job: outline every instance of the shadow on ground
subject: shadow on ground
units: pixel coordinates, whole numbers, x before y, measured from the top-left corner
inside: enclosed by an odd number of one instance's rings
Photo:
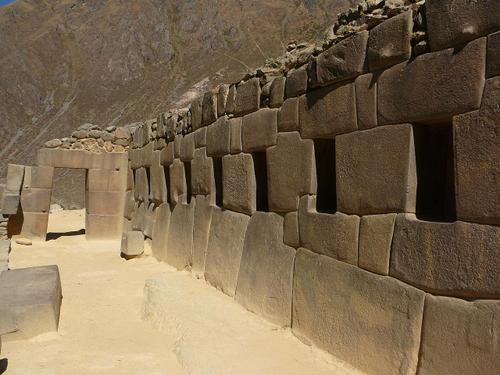
[[[4,373],[7,369],[8,365],[8,359],[6,358],[2,358],[4,359],[0,359],[0,375]]]
[[[79,230],[72,231],[66,232],[53,232],[47,233],[46,241],[47,240],[48,241],[55,240],[61,237],[69,236],[73,236],[84,235],[85,233],[85,229],[81,229]]]

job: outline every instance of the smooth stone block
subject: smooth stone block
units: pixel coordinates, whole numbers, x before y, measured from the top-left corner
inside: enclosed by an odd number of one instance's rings
[[[242,82],[237,86],[235,106],[235,111],[236,115],[240,116],[256,111],[260,108],[260,102],[261,90],[260,85],[259,78],[255,77],[248,80],[249,81]]]
[[[152,244],[152,253],[155,258],[160,261],[166,261],[167,253],[168,236],[170,223],[171,213],[170,205],[167,203],[163,203],[157,208],[156,219],[154,223],[153,229]]]
[[[276,144],[277,130],[277,125],[278,109],[271,109],[265,108],[247,115],[243,117],[242,122],[241,137],[242,135],[242,147],[244,152],[259,151],[265,150],[266,148]]]
[[[282,106],[278,115],[278,131],[280,132],[299,131],[299,98],[290,98],[285,100]]]
[[[248,154],[241,153],[236,155],[227,155],[222,158],[223,176],[223,206],[230,210],[251,215],[256,211],[256,181],[252,156]]]
[[[193,198],[189,204],[177,204],[173,210],[170,219],[170,224],[168,230],[168,241],[166,259],[167,263],[180,270],[186,269],[191,267],[192,261],[194,215],[195,211],[195,201]]]
[[[140,255],[144,252],[144,234],[140,231],[128,231],[123,233],[122,237],[121,246],[121,255],[126,259],[131,259]]]
[[[211,204],[211,197],[207,196],[198,196],[194,198],[196,201],[195,205],[193,239],[192,270],[194,275],[201,276],[204,274],[207,249],[212,218],[212,213],[214,208]]]

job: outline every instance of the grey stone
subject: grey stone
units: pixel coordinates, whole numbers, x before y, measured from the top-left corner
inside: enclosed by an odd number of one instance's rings
[[[222,158],[223,174],[223,204],[225,208],[250,215],[254,213],[256,209],[256,183],[252,155],[241,153],[237,155],[227,155]]]
[[[488,46],[487,53],[487,61],[486,76],[489,78],[495,76],[500,75],[500,32],[496,32],[488,36],[487,42]]]
[[[242,82],[237,86],[236,99],[235,109],[235,113],[240,116],[256,111],[260,108],[260,98],[261,92],[259,80],[258,78],[252,78],[247,81]]]
[[[307,91],[308,79],[307,66],[305,65],[299,68],[290,70],[287,75],[286,80],[285,90],[286,98],[296,97],[303,94]]]
[[[277,118],[278,110],[275,109],[264,108],[260,110],[249,114],[243,117],[242,124],[242,147],[244,152],[259,151],[265,150],[268,147],[276,144],[277,132]]]
[[[356,103],[356,108],[359,130],[372,128],[377,126],[377,82],[372,73],[363,75],[357,77],[355,81]]]
[[[167,263],[180,270],[190,268],[192,263],[193,239],[194,216],[195,210],[195,201],[193,198],[189,204],[180,203],[176,205],[172,212],[170,220],[166,258]]]
[[[121,254],[123,258],[127,259],[131,259],[136,257],[140,255],[144,252],[144,234],[140,231],[128,231],[123,233],[122,237],[121,248]]]
[[[278,117],[278,131],[281,132],[299,131],[299,98],[290,98],[285,100],[279,112]]]
[[[272,82],[270,88],[270,99],[269,106],[272,108],[276,108],[280,107],[283,103],[285,96],[285,84],[286,78],[281,76],[280,77],[276,77]]]

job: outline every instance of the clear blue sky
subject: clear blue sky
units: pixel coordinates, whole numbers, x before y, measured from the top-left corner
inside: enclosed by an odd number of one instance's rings
[[[6,5],[15,1],[16,0],[0,0],[0,6]]]

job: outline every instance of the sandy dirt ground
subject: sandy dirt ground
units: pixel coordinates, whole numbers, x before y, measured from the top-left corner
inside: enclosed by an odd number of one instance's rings
[[[80,230],[84,228],[84,211],[61,211],[50,215],[49,226],[52,239],[46,242],[35,242],[32,247],[13,244],[10,260],[10,268],[57,264],[61,274],[63,294],[59,332],[45,334],[29,340],[4,342],[0,358],[8,359],[7,375],[98,374],[278,374],[355,374],[355,372],[325,353],[303,344],[287,329],[279,329],[244,309],[233,300],[185,272],[179,272],[147,255],[141,258],[128,261],[119,258],[119,241],[86,241]],[[147,280],[149,287],[144,298],[144,286]]]

